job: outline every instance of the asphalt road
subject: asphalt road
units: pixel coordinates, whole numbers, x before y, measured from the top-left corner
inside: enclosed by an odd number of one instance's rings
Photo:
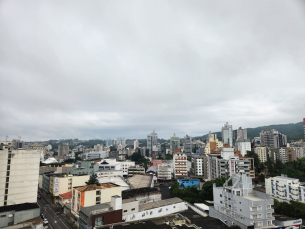
[[[44,196],[45,195],[40,194],[41,198],[42,199],[38,199],[37,202],[40,208],[41,212],[44,216],[44,218],[47,218],[48,222],[48,228],[55,229],[68,229],[73,228],[60,216],[62,215],[56,215],[56,210],[52,208],[52,207],[48,202]]]

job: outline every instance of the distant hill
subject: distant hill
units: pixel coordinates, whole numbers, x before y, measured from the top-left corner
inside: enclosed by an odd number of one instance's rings
[[[255,137],[259,137],[260,132],[266,128],[270,129],[268,130],[274,129],[278,130],[281,133],[287,135],[287,138],[288,142],[292,141],[296,141],[304,138],[303,122],[298,122],[300,123],[280,124],[274,125],[264,126],[253,128],[246,128],[247,130],[247,134],[249,139],[251,139]],[[221,138],[221,132],[213,132],[216,133],[218,138]],[[205,138],[205,136],[199,136],[197,137],[192,138],[195,139]]]

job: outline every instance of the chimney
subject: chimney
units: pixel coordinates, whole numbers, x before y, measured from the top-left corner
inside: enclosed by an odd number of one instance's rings
[[[120,196],[116,195],[114,196],[112,196],[111,199],[111,207],[114,209],[112,210],[117,210],[122,209],[122,198]]]

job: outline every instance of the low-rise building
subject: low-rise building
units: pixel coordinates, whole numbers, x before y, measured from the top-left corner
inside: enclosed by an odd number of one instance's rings
[[[104,151],[93,151],[86,153],[86,160],[91,160],[104,158],[108,157],[108,152]]]
[[[128,175],[128,168],[131,166],[135,166],[135,162],[133,161],[118,161],[115,159],[105,159],[100,162],[99,163],[99,170],[121,170],[123,171],[123,175],[126,176]]]
[[[160,180],[171,180],[172,178],[172,171],[171,164],[165,163],[161,163],[163,164],[159,164],[158,167],[157,172],[159,181]]]
[[[69,173],[73,175],[91,175],[95,173],[95,172],[99,170],[99,165],[98,163],[90,162],[81,162],[79,166],[73,166],[71,169]]]
[[[148,203],[157,201],[161,200],[162,196],[161,192],[158,188],[154,188],[148,187],[147,188],[143,188],[128,190],[122,191],[122,197],[123,201],[129,199],[135,200],[139,202],[139,204]]]
[[[266,228],[274,226],[273,220],[275,219],[272,214],[275,211],[272,207],[273,203],[273,199],[267,194],[253,190],[252,187],[252,178],[244,174],[233,174],[226,182],[222,187],[216,187],[215,183],[213,187],[214,206],[209,208],[209,217],[217,218],[229,226],[236,225],[242,229],[255,228]],[[232,186],[228,186],[229,179],[232,179]]]
[[[284,174],[280,176],[273,177],[267,178],[265,180],[266,194],[268,194],[277,199],[280,201],[291,201],[289,200],[299,201],[305,203],[305,187],[300,184],[299,179],[286,177],[288,176]]]
[[[154,179],[153,175],[136,174],[134,175],[128,179],[129,184],[131,189],[137,189],[147,187],[154,187]]]
[[[72,204],[71,213],[78,218],[79,216],[80,207],[85,207],[92,206],[98,204],[104,203],[111,202],[111,196],[112,196],[116,195],[121,196],[121,186],[110,183],[103,183],[105,184],[93,185],[89,185],[77,187],[73,188],[72,197]]]
[[[69,192],[61,194],[59,196],[58,204],[63,207],[63,206],[67,205],[71,205],[72,199],[72,191],[69,191]]]
[[[137,166],[132,166],[128,167],[128,177],[130,177],[134,175],[135,174],[145,174],[145,168],[143,166],[135,165]]]

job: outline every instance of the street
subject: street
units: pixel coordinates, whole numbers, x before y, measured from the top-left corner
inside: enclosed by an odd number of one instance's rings
[[[72,228],[62,217],[60,214],[56,215],[56,211],[51,205],[50,204],[45,197],[44,194],[40,193],[41,199],[37,199],[37,202],[40,208],[41,212],[48,221],[48,225],[47,226],[52,229],[68,229]],[[62,214],[63,214],[59,209],[57,212],[59,212]]]

